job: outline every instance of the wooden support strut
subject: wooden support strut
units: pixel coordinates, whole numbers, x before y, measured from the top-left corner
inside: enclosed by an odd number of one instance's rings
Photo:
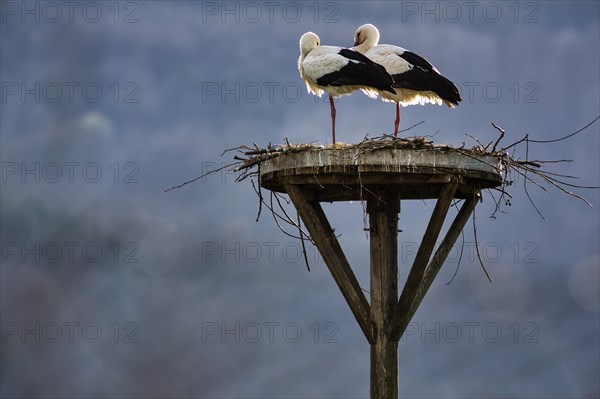
[[[369,305],[334,233],[319,203],[313,200],[298,186],[291,184],[284,184],[284,187],[300,216],[333,277],[348,304],[367,340],[371,344],[375,343],[373,328],[370,318],[371,310]]]
[[[402,316],[406,311],[414,300],[416,294],[437,239],[439,235],[457,187],[457,183],[447,183],[442,189],[425,232],[422,239],[416,256],[406,281],[399,300],[394,309],[394,320]]]
[[[480,192],[475,192],[472,197],[466,199],[447,232],[442,242],[425,270],[413,295],[411,295],[413,298],[407,306],[401,307],[399,301],[392,319],[388,326],[388,332],[391,339],[399,340],[416,311],[444,262],[447,256],[475,207],[480,197]],[[433,216],[430,222],[430,225],[433,221]]]

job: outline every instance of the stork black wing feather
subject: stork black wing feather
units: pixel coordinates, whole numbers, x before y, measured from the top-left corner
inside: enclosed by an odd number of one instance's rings
[[[392,78],[387,72],[384,67],[374,62],[364,55],[349,49],[342,49],[338,54],[350,60],[345,66],[338,71],[327,74],[321,77],[317,80],[317,84],[324,86],[361,85],[372,87],[384,91],[394,93],[392,86],[394,82]]]

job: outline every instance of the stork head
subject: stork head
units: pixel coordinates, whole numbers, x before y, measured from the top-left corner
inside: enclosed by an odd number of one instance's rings
[[[305,55],[320,45],[320,39],[315,33],[311,32],[305,32],[300,39],[299,46],[300,44],[300,51],[302,55]]]
[[[354,36],[354,46],[360,46],[365,51],[372,47],[377,45],[379,41],[380,35],[378,29],[374,25],[370,24],[364,24],[357,29]]]

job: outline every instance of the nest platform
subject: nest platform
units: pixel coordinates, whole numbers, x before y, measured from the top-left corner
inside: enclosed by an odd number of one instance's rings
[[[265,160],[260,167],[260,181],[263,188],[279,192],[287,192],[285,185],[289,184],[301,186],[303,190],[310,192],[313,199],[320,201],[347,201],[365,199],[365,192],[376,186],[394,187],[398,192],[400,199],[427,199],[438,198],[444,186],[450,183],[458,183],[454,198],[468,198],[480,190],[500,185],[502,181],[500,161],[495,157],[469,152],[460,152],[454,149],[433,147],[420,149],[404,148],[389,148],[369,149],[353,146],[346,148],[312,148],[299,151],[283,153],[276,157]]]

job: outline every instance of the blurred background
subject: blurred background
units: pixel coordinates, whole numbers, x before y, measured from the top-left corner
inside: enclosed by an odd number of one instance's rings
[[[233,154],[221,155],[223,150],[241,145],[331,141],[329,103],[307,93],[297,71],[298,40],[306,30],[319,34],[322,44],[352,47],[355,28],[369,21],[380,28],[381,42],[399,45],[424,56],[460,87],[464,102],[455,110],[430,105],[402,108],[401,129],[425,121],[403,135],[434,135],[436,143],[475,145],[467,133],[486,143],[498,137],[491,121],[506,129],[505,145],[528,135],[537,140],[555,139],[580,129],[600,115],[600,9],[597,1],[457,2],[212,2],[208,1],[40,2],[1,2],[1,192],[1,312],[0,393],[3,398],[366,398],[369,394],[369,346],[315,247],[307,248],[312,271],[306,271],[299,242],[281,233],[267,212],[256,223],[258,201],[249,180],[235,184],[236,173],[223,171],[166,194],[163,190],[231,162]],[[600,396],[600,190],[574,190],[588,199],[593,207],[553,189],[546,193],[530,184],[529,192],[546,221],[535,212],[518,178],[510,208],[490,219],[495,206],[488,192],[476,210],[478,247],[494,283],[488,283],[475,254],[473,230],[470,221],[399,344],[400,398],[595,398]],[[575,161],[549,166],[549,170],[581,177],[576,183],[598,187],[600,179],[600,123],[566,141],[529,146],[529,159]],[[393,132],[394,106],[356,93],[336,101],[338,141],[349,142]],[[323,204],[363,288],[369,290],[368,238],[364,231],[361,203]],[[400,212],[399,277],[405,279],[434,204],[429,201],[404,201]],[[460,241],[465,246],[459,268]]]

